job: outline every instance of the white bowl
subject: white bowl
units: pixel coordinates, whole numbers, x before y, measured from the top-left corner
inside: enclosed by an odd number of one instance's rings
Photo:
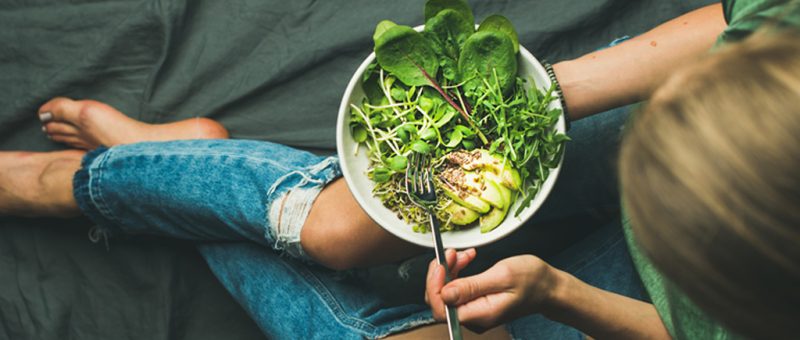
[[[357,144],[352,137],[349,126],[350,120],[350,104],[360,105],[365,96],[362,86],[362,75],[375,56],[374,51],[366,58],[353,75],[345,91],[339,110],[337,122],[337,148],[342,172],[349,189],[360,205],[375,222],[394,235],[409,242],[426,247],[434,247],[431,233],[421,233],[413,231],[412,226],[405,222],[389,209],[377,198],[373,196],[372,191],[375,185],[366,175],[369,163],[366,147],[361,145],[357,155],[353,153]],[[481,233],[479,227],[475,226],[463,230],[442,232],[443,247],[461,249],[480,246],[499,240],[509,234],[522,225],[539,209],[555,184],[561,165],[560,161],[558,167],[552,169],[540,190],[528,206],[517,216],[513,216],[522,199],[517,199],[503,222],[491,232]],[[528,85],[532,79],[539,88],[546,91],[550,87],[551,82],[544,68],[538,60],[529,52],[521,45],[518,57],[518,73],[528,80]],[[562,114],[555,127],[560,133],[565,133],[565,121]],[[549,108],[561,108],[560,101],[554,99]],[[417,26],[416,30],[421,31],[424,26]]]

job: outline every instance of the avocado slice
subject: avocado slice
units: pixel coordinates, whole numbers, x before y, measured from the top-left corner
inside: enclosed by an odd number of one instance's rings
[[[483,178],[474,172],[465,171],[459,167],[452,166],[446,168],[439,173],[439,179],[442,183],[441,187],[447,195],[459,204],[483,214],[491,209],[491,205],[503,207],[503,199],[499,192],[494,187],[486,191],[487,186]]]
[[[501,178],[496,174],[492,172],[486,171],[482,173],[488,184],[490,183],[496,186],[496,190],[500,193],[503,199],[504,203],[504,208],[509,208],[513,202],[512,201],[512,190],[502,184]]]
[[[469,190],[494,207],[502,209],[505,205],[505,200],[497,185],[480,174],[467,171],[464,178],[465,178],[464,185],[468,187]]]
[[[476,196],[471,194],[467,191],[453,185],[442,179],[442,188],[445,194],[458,204],[482,214],[488,212],[491,208],[490,204]]]
[[[505,163],[507,164],[503,167],[503,171],[500,174],[502,181],[501,183],[507,187],[516,191],[520,190],[522,183],[521,178],[519,172],[510,165],[511,164]]]
[[[481,233],[485,233],[489,232],[493,230],[500,225],[507,215],[508,209],[502,209],[494,208],[484,215],[480,216],[479,224]]]
[[[500,183],[514,190],[519,190],[521,186],[521,178],[518,171],[512,167],[508,161],[504,161],[503,157],[499,155],[493,155],[488,150],[482,149],[476,149],[471,151],[460,150],[452,152],[447,155],[447,160],[454,164],[457,164],[466,170],[484,169],[499,175],[501,179]]]
[[[487,213],[481,216],[479,223],[481,233],[486,233],[491,231],[501,224],[505,218],[511,206],[513,197],[512,198],[513,192],[508,188],[503,185],[498,183],[499,177],[498,175],[491,172],[484,172],[484,175],[487,179],[487,183],[496,187],[500,193],[504,201],[504,208],[494,208]]]
[[[456,225],[466,225],[471,223],[475,221],[480,217],[479,213],[475,211],[465,207],[453,201],[444,208],[445,212],[449,213],[451,217],[449,221]]]

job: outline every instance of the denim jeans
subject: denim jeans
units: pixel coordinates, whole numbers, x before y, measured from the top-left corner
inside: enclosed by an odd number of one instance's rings
[[[429,309],[422,300],[426,267],[434,255],[425,254],[399,264],[345,272],[335,272],[311,263],[299,245],[300,231],[311,205],[323,186],[341,175],[336,158],[319,156],[268,142],[233,140],[194,140],[184,141],[138,143],[94,150],[85,156],[82,169],[74,176],[74,194],[81,211],[97,224],[97,230],[113,238],[139,234],[151,234],[196,241],[198,249],[220,281],[267,335],[277,339],[310,338],[328,339],[377,338],[433,322]],[[478,252],[493,252],[505,256],[522,252],[537,252],[524,246],[536,235],[537,226],[582,214],[598,214],[618,207],[617,185],[613,162],[622,125],[627,116],[627,109],[618,109],[574,123],[563,168],[556,186],[540,212],[518,232]],[[641,287],[627,253],[619,224],[607,222],[589,226],[592,235],[560,254],[547,260],[590,283],[641,299]],[[507,330],[516,338],[560,338],[581,335],[577,331],[537,316],[530,316],[508,324]],[[484,268],[497,259],[479,256],[474,268]]]

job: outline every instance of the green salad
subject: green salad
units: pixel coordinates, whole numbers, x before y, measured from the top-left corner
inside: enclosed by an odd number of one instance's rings
[[[410,201],[405,190],[405,173],[411,153],[425,154],[433,158],[438,201],[436,212],[444,231],[479,225],[481,232],[490,232],[503,221],[517,200],[522,200],[513,214],[519,214],[536,194],[552,168],[559,164],[568,137],[556,130],[555,125],[562,113],[560,109],[548,109],[549,104],[556,99],[553,87],[543,92],[517,73],[518,37],[510,21],[501,15],[488,16],[475,28],[475,19],[469,5],[464,0],[428,0],[425,5],[425,27],[422,32],[385,20],[377,25],[374,35],[376,61],[369,65],[362,78],[365,97],[359,105],[351,105],[349,129],[357,144],[366,147],[370,163],[367,174],[376,184],[373,194],[418,232],[428,231],[427,214]]]

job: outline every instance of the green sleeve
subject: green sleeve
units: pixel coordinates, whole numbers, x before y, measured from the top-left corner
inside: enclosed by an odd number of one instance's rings
[[[800,29],[800,0],[722,0],[724,16],[728,26],[720,37],[718,42],[722,44],[741,40],[748,36],[759,28],[770,26],[777,28],[783,28],[790,27],[796,29]]]
[[[635,241],[628,218],[623,208],[623,228],[633,261],[650,298],[665,326],[673,339],[702,339],[717,340],[740,339],[735,335],[709,317],[665,277],[661,274],[641,251]]]

